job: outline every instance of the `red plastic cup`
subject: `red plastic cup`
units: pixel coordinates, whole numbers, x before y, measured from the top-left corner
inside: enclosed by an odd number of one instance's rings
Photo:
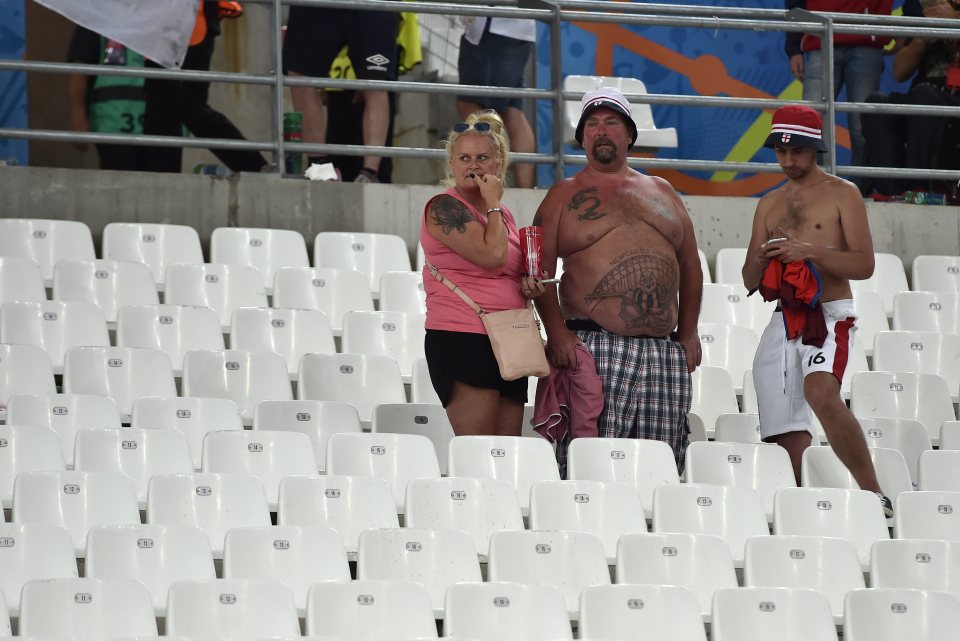
[[[538,277],[542,277],[542,228],[538,226],[529,226],[519,229],[520,241],[524,271],[524,275]]]

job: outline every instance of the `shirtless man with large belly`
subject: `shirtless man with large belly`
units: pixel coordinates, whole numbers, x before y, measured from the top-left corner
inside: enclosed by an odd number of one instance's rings
[[[600,436],[653,438],[670,443],[681,470],[687,441],[687,417],[691,399],[690,374],[701,361],[697,324],[703,280],[691,218],[673,188],[665,180],[641,174],[627,166],[627,151],[637,137],[628,102],[617,89],[603,88],[586,94],[577,135],[587,153],[588,168],[552,187],[539,208],[533,223],[543,228],[543,262],[548,274],[554,275],[558,258],[564,258],[564,270],[558,298],[549,292],[535,300],[548,334],[548,355],[555,368],[577,367],[576,345],[585,345],[592,354],[603,384],[605,405],[599,421]]]
[[[811,410],[819,418],[831,446],[862,488],[877,493],[888,517],[892,515],[892,504],[882,493],[860,425],[841,399],[840,386],[855,333],[857,316],[854,310],[849,280],[870,278],[874,268],[874,252],[864,203],[855,185],[823,171],[817,164],[817,153],[824,150],[821,135],[821,116],[809,107],[787,106],[776,111],[766,146],[772,147],[788,182],[760,199],[755,215],[750,243],[742,272],[744,284],[751,291],[773,280],[772,265],[815,271],[820,281],[819,307],[802,313],[822,313],[824,330],[819,336],[806,335],[808,324],[798,333],[777,309],[762,337],[754,359],[753,373],[759,407],[761,438],[783,446],[790,455],[798,485],[803,451],[810,446],[814,434]]]

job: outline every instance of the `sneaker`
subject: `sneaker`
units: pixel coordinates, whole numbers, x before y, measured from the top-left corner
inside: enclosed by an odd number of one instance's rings
[[[881,493],[877,491],[877,495],[883,508],[884,514],[886,518],[893,518],[894,514],[893,504],[889,498]]]
[[[380,183],[376,171],[366,167],[363,167],[354,180],[355,183]]]

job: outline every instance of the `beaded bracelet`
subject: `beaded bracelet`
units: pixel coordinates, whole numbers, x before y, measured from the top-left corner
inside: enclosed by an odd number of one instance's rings
[[[486,212],[488,215],[495,212],[503,214],[501,207],[494,207],[492,208],[488,208]]]

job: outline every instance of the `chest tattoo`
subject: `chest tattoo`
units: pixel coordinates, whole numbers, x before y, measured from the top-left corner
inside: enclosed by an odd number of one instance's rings
[[[598,187],[589,187],[575,193],[567,207],[568,210],[573,211],[582,210],[577,215],[577,221],[592,221],[597,220],[607,215],[606,212],[597,211],[602,203],[597,193]]]
[[[475,216],[471,213],[463,203],[450,196],[438,198],[432,208],[431,213],[434,221],[441,229],[444,234],[448,235],[454,230],[463,235],[466,231],[466,225],[475,220]]]
[[[627,328],[647,328],[651,334],[664,335],[674,329],[673,306],[678,275],[671,263],[663,257],[652,254],[638,254],[635,250],[619,256],[612,261],[612,268],[600,280],[595,289],[584,297],[584,301],[594,309],[603,301],[609,299],[620,299],[619,315]]]

